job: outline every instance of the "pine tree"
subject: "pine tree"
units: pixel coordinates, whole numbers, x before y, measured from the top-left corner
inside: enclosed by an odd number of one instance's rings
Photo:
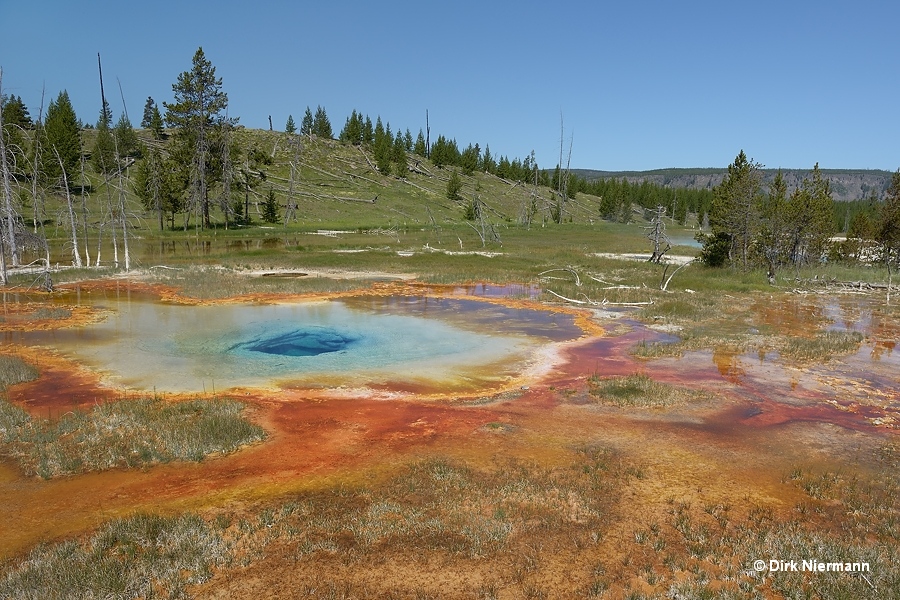
[[[404,137],[398,129],[393,145],[391,158],[395,166],[395,172],[397,177],[404,178],[407,176],[408,172],[407,158]]]
[[[510,177],[510,162],[506,156],[502,155],[499,160],[497,165],[496,174],[497,176],[505,179]],[[557,165],[557,170],[554,174],[554,178],[549,183],[548,187],[552,187],[556,189],[559,176],[558,171],[559,167]]]
[[[488,145],[486,145],[481,161],[481,170],[488,173],[492,174],[496,172],[496,163],[491,153]]]
[[[362,137],[362,142],[367,145],[372,145],[374,142],[374,132],[372,122],[367,114],[363,128]]]
[[[312,113],[309,107],[307,105],[301,124],[300,131],[301,135],[308,136],[312,135],[314,122]]]
[[[458,202],[462,200],[460,193],[462,189],[462,182],[458,173],[454,170],[452,170],[450,177],[448,181],[446,196],[450,201]]]
[[[141,124],[141,128],[147,129],[151,127],[154,111],[156,108],[156,103],[152,97],[148,97],[145,103]]]
[[[876,227],[876,239],[882,246],[884,250],[884,259],[889,272],[887,303],[890,303],[890,293],[892,282],[892,273],[900,264],[900,169],[893,174],[891,182],[885,196],[885,201],[881,209]]]
[[[66,90],[64,90],[49,104],[42,132],[44,139],[41,145],[48,150],[43,155],[44,160],[43,169],[45,174],[52,179],[57,179],[62,177],[64,173],[60,169],[60,159],[67,179],[71,183],[79,163],[81,151],[80,126]],[[55,153],[59,154],[58,161]]]
[[[164,125],[164,121],[158,106],[154,106],[152,116],[151,115],[150,127],[154,140],[161,140],[165,138]]]
[[[449,155],[449,144],[443,135],[439,135],[431,149],[430,156],[433,163],[436,167],[441,168],[447,164],[452,164]]]
[[[294,121],[292,115],[289,115],[285,126],[285,133],[292,134],[296,133],[296,126]]]
[[[817,162],[813,170],[811,178],[804,178],[800,186],[791,195],[786,206],[786,219],[789,224],[788,239],[788,255],[792,263],[796,265],[807,263],[817,263],[823,259],[827,243],[834,230],[832,199],[829,181],[823,178]]]
[[[414,144],[413,140],[412,135],[409,129],[407,128],[404,135],[404,147],[407,152],[413,152],[413,144]]]
[[[760,220],[758,208],[761,185],[761,165],[748,158],[742,149],[733,163],[728,166],[728,172],[724,180],[713,190],[714,198],[710,213],[710,222],[714,238],[719,234],[730,237],[731,243],[729,258],[734,261],[739,261],[743,268],[748,268],[751,255],[751,246],[759,231]]]
[[[174,227],[174,215],[183,209],[180,197],[180,190],[182,186],[172,177],[176,170],[170,159],[166,159],[158,149],[150,148],[146,158],[138,163],[133,184],[134,191],[141,200],[145,209],[157,213],[158,222],[161,232],[164,228],[166,216],[170,216],[172,226]]]
[[[191,189],[190,196],[199,205],[203,226],[210,226],[209,202],[210,165],[211,133],[216,128],[221,128],[225,120],[224,114],[228,103],[227,95],[222,89],[222,79],[216,77],[214,67],[200,47],[194,54],[191,70],[181,73],[173,87],[175,103],[164,103],[166,110],[166,122],[177,129],[176,144],[181,146],[183,156],[189,157]]]
[[[114,172],[116,165],[116,142],[108,123],[104,120],[102,112],[97,124],[95,140],[94,146],[91,152],[91,161],[96,172],[103,174],[108,174]]]
[[[374,129],[373,134],[372,142],[376,148],[382,144],[385,133],[385,130],[380,117],[378,115]]]
[[[383,175],[390,175],[392,167],[392,138],[389,125],[386,130],[382,128],[380,134],[379,131],[381,124],[380,118],[376,127],[374,151],[376,166]]]
[[[787,220],[787,184],[783,176],[783,172],[779,169],[767,195],[761,197],[762,204],[759,210],[762,220],[757,240],[757,244],[767,267],[770,283],[774,283],[777,268],[786,262],[787,257],[786,236],[789,224]]]
[[[573,201],[576,197],[577,193],[581,191],[583,181],[574,173],[569,173],[566,191],[567,198]],[[516,180],[523,181],[521,165],[519,166],[517,175],[516,176]],[[513,165],[520,165],[517,158]]]
[[[26,171],[26,138],[24,131],[32,126],[27,109],[19,97],[2,95],[0,99],[2,106],[2,133],[8,168],[11,175],[15,178],[23,176]]]
[[[103,97],[101,111],[99,121],[103,123],[109,128],[112,124],[112,112],[109,104],[107,100]]]
[[[463,169],[463,173],[467,175],[472,175],[477,167],[478,167],[479,161],[480,150],[477,144],[474,146],[470,144],[461,154],[460,159],[460,165]]]
[[[313,121],[313,126],[312,130],[313,134],[322,139],[333,139],[333,134],[332,127],[328,118],[325,110],[322,106],[318,106]]]
[[[126,157],[139,157],[141,152],[140,143],[136,134],[127,116],[123,111],[116,125],[114,133],[118,151],[118,155],[121,161]]]
[[[339,136],[341,141],[355,145],[359,145],[362,141],[363,125],[361,117],[354,109],[351,114],[347,119],[344,127]]]
[[[425,137],[422,130],[420,129],[414,145],[413,152],[418,155],[424,157],[426,153],[426,146]]]
[[[34,126],[28,110],[20,96],[8,96],[4,95],[2,103],[3,108],[2,119],[5,127],[14,126],[24,129],[29,129]]]
[[[262,215],[264,222],[272,224],[279,222],[280,218],[279,213],[279,209],[274,190],[269,188],[263,209],[263,215]]]

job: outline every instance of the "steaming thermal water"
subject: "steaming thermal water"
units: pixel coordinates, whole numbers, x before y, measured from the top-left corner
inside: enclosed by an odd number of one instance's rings
[[[478,301],[416,298],[392,299],[367,298],[350,300],[253,305],[182,306],[146,301],[108,301],[112,314],[104,322],[84,328],[24,333],[22,342],[48,345],[105,373],[113,383],[139,389],[167,391],[195,391],[241,387],[282,385],[312,387],[363,387],[370,386],[465,391],[494,386],[523,371],[535,359],[535,350],[550,340],[572,339],[581,333],[568,316],[547,317],[543,311],[517,311]]]

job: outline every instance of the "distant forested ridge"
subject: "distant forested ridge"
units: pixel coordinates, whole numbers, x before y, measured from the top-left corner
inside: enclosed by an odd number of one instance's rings
[[[711,190],[722,182],[728,171],[724,168],[671,168],[645,171],[607,171],[584,169],[572,169],[572,173],[587,181],[606,179],[626,180],[631,184],[639,184],[644,182],[675,189],[704,189]],[[873,195],[878,199],[882,199],[891,182],[893,172],[880,170],[846,169],[820,169],[822,176],[830,182],[833,200],[840,202],[871,199]],[[808,178],[813,173],[811,169],[782,169],[783,177],[788,189],[788,193],[800,186],[804,178]],[[779,169],[762,169],[762,188],[767,191],[777,174]]]

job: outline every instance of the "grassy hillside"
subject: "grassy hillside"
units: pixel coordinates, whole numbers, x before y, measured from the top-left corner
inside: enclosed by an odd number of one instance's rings
[[[82,260],[88,253],[94,265],[99,251],[102,265],[109,266],[116,256],[123,261],[122,229],[127,230],[132,257],[178,254],[179,243],[204,241],[208,250],[249,251],[249,245],[241,246],[237,240],[279,239],[273,245],[362,249],[390,246],[392,251],[425,247],[459,250],[497,249],[514,238],[526,243],[551,244],[567,237],[561,230],[576,228],[580,239],[604,231],[615,239],[627,230],[630,242],[611,245],[627,252],[644,249],[638,224],[623,228],[599,220],[599,198],[582,193],[567,203],[561,225],[551,221],[551,206],[557,201],[548,187],[533,187],[478,171],[468,176],[454,167],[437,168],[426,158],[409,153],[407,178],[381,175],[369,150],[333,140],[295,136],[293,140],[283,133],[239,128],[233,133],[242,159],[254,148],[271,158],[271,163],[261,168],[265,180],[245,196],[249,199],[251,223],[245,226],[226,225],[220,206],[224,191],[220,183],[210,190],[212,224],[209,229],[197,229],[197,216],[192,214],[186,232],[184,214],[175,215],[174,226],[160,230],[156,214],[145,209],[134,191],[134,176],[142,157],[126,168],[121,184],[117,177],[104,181],[87,160],[83,190],[79,178],[72,190]],[[71,227],[65,194],[60,189],[45,195],[43,232],[50,242],[52,262],[64,265],[72,261]],[[25,181],[19,186],[20,208],[28,230],[42,230],[34,225],[29,185]],[[110,220],[108,205],[117,203],[120,184],[126,197],[127,228]],[[270,224],[263,221],[263,205],[270,190],[275,193],[282,222]],[[484,223],[465,219],[466,205],[477,197],[484,205]],[[446,187],[454,169],[462,180],[461,201],[448,200]],[[297,207],[295,218],[285,226],[284,219],[291,195],[291,163],[295,161],[293,200]],[[349,232],[340,241],[316,239],[306,234],[327,231]],[[140,131],[141,140],[166,151],[170,142],[152,142],[148,131]],[[94,131],[84,130],[84,148],[92,148]],[[245,192],[235,191],[229,204],[244,200]],[[523,223],[528,207],[534,207],[530,226]],[[490,233],[491,227],[496,234],[482,241],[480,233]],[[32,252],[25,259],[34,260],[40,253]]]

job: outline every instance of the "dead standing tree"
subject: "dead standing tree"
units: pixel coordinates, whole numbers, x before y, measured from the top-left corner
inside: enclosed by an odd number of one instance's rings
[[[557,200],[555,205],[550,206],[550,216],[552,221],[558,224],[564,222],[567,205],[569,200],[569,191],[568,187],[569,181],[571,157],[574,140],[574,134],[570,138],[570,143],[565,170],[562,170],[562,165],[564,141],[564,132],[563,117],[561,113],[560,120],[560,151],[559,162],[557,166],[558,178],[556,183],[557,187]]]
[[[488,240],[497,243],[502,246],[501,238],[494,225],[486,220],[485,213],[487,207],[477,194],[474,194],[470,204],[467,208],[467,217],[466,224],[470,226],[478,235],[481,241],[483,248]],[[469,221],[476,221],[474,224]]]
[[[37,233],[38,221],[43,229],[44,220],[44,210],[42,198],[43,194],[43,188],[39,184],[42,178],[40,168],[42,157],[41,136],[36,126],[33,138],[32,149],[31,176],[31,191],[33,211],[33,219],[34,233]],[[41,123],[43,118],[44,96],[44,91],[42,88],[41,102],[38,114],[37,123]]]
[[[647,236],[653,245],[652,253],[648,261],[652,263],[659,264],[664,256],[671,248],[671,243],[665,231],[665,224],[664,219],[666,212],[666,207],[660,205],[652,212],[653,216],[649,225],[644,227],[648,232]]]
[[[519,218],[520,224],[524,225],[527,231],[529,230],[534,216],[538,211],[538,169],[535,157],[535,153],[532,149],[530,156],[530,163],[532,170],[532,187],[528,197],[523,197]]]
[[[2,99],[2,68],[0,68],[0,161],[2,161],[1,171],[4,202],[4,216],[6,241],[9,245],[13,267],[19,266],[19,252],[16,237],[16,228],[17,214],[13,206],[11,183],[11,175],[7,159],[7,150],[5,140],[5,132],[2,117],[3,104]],[[4,258],[2,269],[2,279],[3,285],[7,283],[6,267]],[[0,248],[1,255],[4,248]]]
[[[293,156],[290,165],[290,170],[289,187],[286,211],[284,217],[284,224],[287,225],[296,218],[297,203],[294,197],[294,189],[295,179],[299,171],[298,166],[299,156],[302,149],[301,137],[293,134],[289,134],[289,146],[293,148]]]
[[[671,242],[666,233],[665,229],[665,217],[667,210],[664,206],[658,205],[656,209],[652,212],[653,216],[649,225],[644,227],[648,232],[647,236],[652,244],[652,252],[648,262],[658,264],[663,263],[664,256],[671,248]],[[663,291],[667,291],[668,285],[674,277],[676,273],[694,262],[693,260],[689,260],[676,268],[671,274],[667,275],[671,263],[666,262],[662,275],[659,288]]]
[[[72,238],[73,262],[74,266],[79,268],[83,266],[80,254],[78,249],[77,226],[71,194],[69,188],[69,184],[63,161],[55,145],[52,150],[56,156],[62,170],[63,182],[63,186],[65,191],[67,202],[68,214],[70,222]]]
[[[5,140],[5,131],[3,126],[2,113],[3,107],[2,84],[2,69],[0,69],[0,169],[0,177],[2,177],[2,184],[7,222],[11,222],[12,193],[10,179],[11,178],[7,161],[7,152]],[[5,286],[8,282],[7,267],[5,259],[5,250],[2,232],[0,232],[0,282]],[[15,247],[14,234],[14,229],[10,224],[8,237],[13,248]]]

